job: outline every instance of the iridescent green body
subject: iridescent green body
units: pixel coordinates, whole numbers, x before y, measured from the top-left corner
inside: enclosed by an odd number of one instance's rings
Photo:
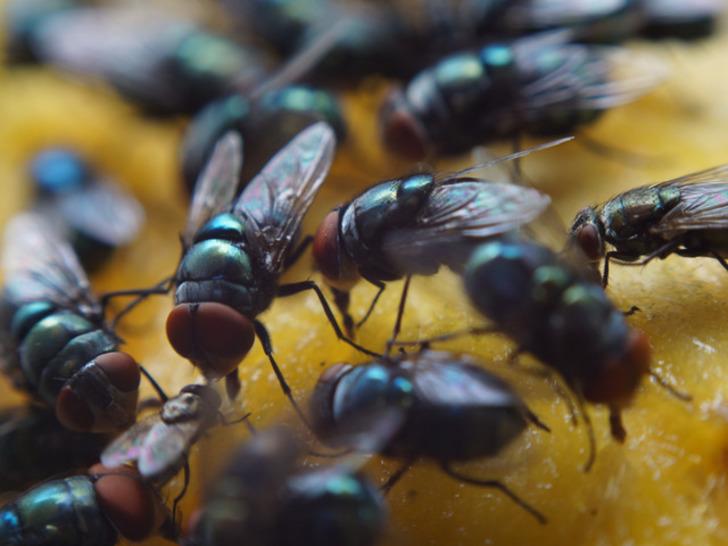
[[[516,52],[517,44],[498,43],[487,45],[478,51],[453,54],[441,60],[434,66],[419,73],[383,111],[386,120],[389,112],[400,108],[407,111],[417,120],[428,146],[438,153],[449,154],[462,153],[481,143],[524,133],[539,135],[560,135],[573,132],[576,127],[593,121],[601,115],[601,109],[582,107],[577,100],[577,90],[565,90],[559,103],[548,107],[529,108],[530,101],[539,101],[538,96],[528,97],[523,94],[523,90],[574,61],[573,46],[561,44],[547,44],[533,51],[527,62],[518,59]],[[575,81],[584,78],[578,85],[602,85],[605,81],[589,81],[589,75],[582,68],[594,60],[590,51],[586,48],[577,65],[568,68]]]
[[[29,408],[25,414],[19,415],[13,411],[0,413],[0,421],[2,428],[0,434],[0,491],[19,490],[69,470],[86,468],[98,460],[100,454],[109,437],[101,434],[81,433],[73,432],[66,429],[57,421],[52,412],[45,409]]]
[[[98,504],[92,478],[85,476],[75,476],[69,478],[47,482],[25,493],[14,501],[0,508],[0,542],[5,546],[114,546],[117,542],[119,535],[106,518]]]
[[[422,174],[383,182],[374,186],[343,207],[340,212],[339,236],[343,250],[356,266],[363,277],[371,281],[386,281],[398,279],[407,274],[416,274],[429,275],[436,273],[441,262],[440,257],[431,252],[422,255],[421,260],[408,264],[411,268],[404,272],[401,266],[393,262],[391,257],[382,251],[381,244],[384,236],[394,230],[412,225],[418,213],[427,202],[436,184],[434,177],[428,174]]]
[[[104,328],[99,317],[82,315],[80,311],[62,309],[47,301],[31,301],[14,305],[13,286],[7,286],[3,308],[3,370],[19,388],[23,388],[51,408],[55,407],[57,395],[64,386],[68,386],[95,407],[102,411],[117,402],[119,394],[94,364],[95,357],[118,350],[118,339]]]
[[[231,307],[248,317],[255,317],[270,305],[275,295],[277,278],[265,274],[265,270],[253,261],[252,255],[246,251],[246,227],[240,217],[224,212],[214,217],[197,232],[193,244],[186,252],[177,270],[175,304],[196,303],[207,301],[222,303]]]
[[[187,191],[192,194],[196,182],[212,153],[215,144],[228,130],[236,130],[243,136],[245,157],[241,179],[247,179],[261,168],[263,163],[304,128],[317,121],[325,121],[334,128],[338,139],[343,140],[346,132],[344,119],[338,102],[334,96],[326,91],[299,85],[292,85],[267,93],[252,103],[245,97],[239,94],[212,101],[195,116],[187,129],[181,152],[183,174]]]
[[[631,254],[637,257],[652,253],[666,242],[663,237],[653,235],[650,231],[650,226],[659,223],[664,216],[668,212],[680,202],[681,196],[679,188],[667,186],[650,186],[635,189],[621,194],[605,203],[595,210],[604,227],[604,240],[613,245],[626,254]]]

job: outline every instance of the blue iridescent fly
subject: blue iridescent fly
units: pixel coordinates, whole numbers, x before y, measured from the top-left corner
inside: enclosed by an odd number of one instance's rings
[[[72,72],[103,78],[123,95],[152,113],[165,115],[194,112],[212,100],[237,91],[249,90],[265,75],[268,62],[264,53],[250,46],[243,46],[223,36],[209,32],[189,18],[143,5],[136,6],[90,7],[50,11],[47,17],[36,17],[23,25],[24,18],[18,18],[18,23],[31,47],[34,57]]]
[[[622,442],[626,435],[621,419],[621,411],[630,405],[644,376],[649,374],[663,386],[667,386],[650,369],[650,346],[645,334],[629,326],[622,312],[610,301],[599,284],[594,281],[586,264],[576,264],[542,245],[516,236],[483,244],[474,251],[464,269],[463,278],[466,291],[474,307],[494,323],[491,331],[503,332],[517,343],[517,353],[526,352],[533,354],[548,368],[560,376],[572,392],[589,434],[590,454],[585,469],[591,468],[595,455],[594,435],[584,401],[608,406],[612,437]]]
[[[352,464],[351,460],[317,468],[304,467],[299,460],[304,448],[292,432],[281,426],[257,434],[234,452],[221,474],[211,483],[197,522],[182,544],[186,546],[232,546],[240,544],[240,537],[245,537],[246,543],[273,546],[372,546],[381,533],[386,517],[386,509],[381,494],[358,470],[358,464]]]
[[[72,244],[86,271],[93,270],[103,263],[115,248],[128,244],[137,236],[144,219],[143,209],[135,199],[121,190],[114,182],[98,173],[78,154],[70,150],[61,148],[48,148],[35,155],[30,164],[30,176],[35,186],[37,211],[48,221],[52,223]]]
[[[493,479],[477,479],[463,474],[455,468],[456,463],[495,456],[524,432],[529,422],[548,430],[527,407],[511,387],[470,359],[449,353],[424,350],[417,354],[391,356],[355,366],[340,364],[332,366],[323,372],[311,398],[312,427],[325,442],[330,443],[332,435],[337,446],[342,444],[335,438],[353,424],[358,427],[369,419],[374,422],[393,411],[401,414],[401,422],[379,450],[382,454],[403,460],[402,468],[391,476],[384,488],[388,492],[417,459],[426,458],[435,461],[447,475],[469,484],[498,489],[542,524],[546,522],[545,517],[514,493],[501,481]]]
[[[27,213],[15,217],[6,228],[6,239],[2,263],[5,283],[0,314],[0,345],[3,371],[20,387],[38,401],[54,409],[59,420],[65,427],[82,431],[111,431],[127,427],[135,420],[140,374],[139,366],[130,356],[118,350],[120,340],[105,323],[100,302],[91,291],[87,278],[69,244],[58,236],[55,230],[36,214]]]
[[[389,149],[409,159],[420,160],[431,154],[459,154],[485,142],[528,134],[543,136],[569,134],[600,117],[608,109],[630,102],[650,90],[663,78],[664,70],[658,60],[614,47],[601,47],[568,43],[571,33],[558,31],[507,42],[491,43],[477,50],[453,53],[418,74],[403,87],[393,89],[381,108],[381,125],[384,141]]]
[[[320,226],[314,238],[313,251],[318,267],[331,287],[349,333],[353,332],[354,322],[348,311],[350,290],[362,276],[379,290],[359,325],[365,321],[372,311],[387,282],[411,275],[433,275],[443,264],[458,271],[466,259],[471,245],[519,228],[537,218],[550,205],[550,198],[537,190],[509,183],[484,180],[470,175],[472,171],[520,158],[536,151],[556,146],[571,139],[562,139],[452,173],[438,175],[423,173],[381,182],[369,188],[352,200],[329,213]]]
[[[227,378],[228,393],[233,399],[239,391],[237,368],[258,336],[284,393],[296,408],[295,401],[274,357],[269,334],[257,316],[270,306],[274,298],[289,296],[308,290],[314,291],[338,337],[364,353],[373,354],[350,340],[342,333],[320,288],[312,280],[279,285],[279,277],[300,255],[310,242],[310,237],[297,245],[302,220],[324,180],[333,159],[335,144],[334,132],[327,124],[320,122],[304,130],[279,151],[235,200],[242,157],[242,141],[237,133],[229,133],[222,137],[197,185],[182,238],[184,253],[170,285],[150,290],[145,293],[167,293],[174,285],[176,306],[167,317],[167,335],[174,349],[201,369],[208,379]]]
[[[339,141],[345,137],[346,131],[345,123],[340,106],[335,96],[324,90],[302,85],[288,85],[281,88],[267,91],[258,96],[255,92],[248,96],[236,94],[213,101],[198,112],[187,127],[180,153],[180,158],[185,186],[190,196],[194,191],[194,187],[211,155],[216,143],[227,131],[234,130],[240,133],[245,144],[244,170],[241,178],[246,180],[253,176],[276,151],[307,126],[318,121],[325,121],[333,128]]]
[[[171,540],[175,540],[178,534],[157,490],[143,483],[136,472],[130,468],[110,469],[96,464],[87,475],[76,475],[43,483],[25,492],[0,508],[0,542],[5,546],[113,546],[119,543],[122,537],[136,543],[158,533]]]

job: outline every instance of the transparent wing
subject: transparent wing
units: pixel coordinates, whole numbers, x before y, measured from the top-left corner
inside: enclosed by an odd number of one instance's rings
[[[517,228],[535,219],[550,205],[550,197],[534,189],[512,184],[467,178],[453,180],[438,186],[434,189],[427,203],[413,225],[406,229],[397,230],[385,237],[382,247],[387,254],[396,255],[435,244],[440,245],[460,241],[464,238],[482,239],[502,234]]]
[[[217,143],[209,160],[197,182],[183,236],[185,244],[190,245],[198,229],[214,215],[227,209],[231,206],[239,181],[239,176],[243,158],[243,146],[241,137],[237,132],[229,131],[223,135]]]
[[[27,301],[48,300],[62,307],[78,310],[84,314],[97,313],[100,308],[98,301],[91,292],[88,279],[69,243],[57,235],[53,227],[37,214],[25,213],[14,217],[7,226],[5,233],[5,243],[2,258],[7,297],[15,304]]]
[[[256,251],[268,271],[280,272],[285,257],[294,241],[303,219],[327,174],[334,156],[336,140],[334,133],[328,124],[321,122],[309,127],[300,133],[273,157],[258,175],[248,184],[235,205],[234,212],[248,220],[253,227],[249,232],[252,250]]]
[[[146,435],[137,462],[139,471],[142,476],[151,480],[166,480],[178,471],[184,463],[187,452],[199,433],[200,424],[197,420],[171,424],[157,422]]]
[[[114,182],[101,180],[84,190],[68,194],[60,198],[59,206],[66,221],[76,230],[111,246],[120,246],[131,242],[137,235],[144,221],[144,213],[140,204],[130,195],[124,192]]]
[[[552,27],[563,27],[599,19],[611,15],[622,8],[625,0],[610,0],[599,2],[595,2],[575,0],[529,0],[518,2],[513,2],[513,6],[507,11],[507,23],[510,28],[519,29],[528,29]]]
[[[553,64],[554,68],[524,86],[520,93],[524,108],[533,116],[537,116],[540,110],[558,108],[572,110],[577,108],[603,110],[631,102],[656,87],[667,75],[666,65],[658,58],[643,52],[628,51],[617,47],[601,47],[573,44],[553,44],[537,49],[530,43],[516,49],[519,65],[524,73],[543,73],[542,64]]]
[[[139,421],[109,444],[102,453],[100,459],[102,464],[108,467],[114,467],[139,461],[148,435],[153,428],[158,424],[162,422],[160,414],[157,413]]]
[[[658,186],[674,186],[679,188],[681,196],[680,203],[663,216],[659,223],[651,228],[653,232],[665,234],[689,230],[728,229],[728,165],[722,165],[659,184]]]

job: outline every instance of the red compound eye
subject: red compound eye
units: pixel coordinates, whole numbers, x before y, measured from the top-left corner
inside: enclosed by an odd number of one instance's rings
[[[387,148],[407,159],[414,161],[419,161],[425,159],[428,150],[426,133],[421,124],[406,105],[406,100],[401,90],[394,90],[386,100],[381,110],[382,137]]]
[[[327,214],[315,234],[313,245],[313,255],[318,268],[325,277],[328,284],[343,291],[348,291],[359,278],[356,268],[341,247],[339,239],[339,224],[340,210],[336,209]]]
[[[596,403],[603,403],[621,407],[626,406],[631,400],[643,376],[649,372],[650,358],[651,351],[647,337],[644,333],[634,330],[630,334],[627,348],[622,358],[611,360],[604,364],[601,370],[585,388],[584,393],[587,400]]]
[[[213,302],[204,302],[197,304],[180,304],[171,311],[166,321],[166,330],[169,341],[176,352],[193,362],[208,378],[220,378],[233,371],[247,354],[255,341],[255,332],[252,322],[236,310],[224,304]]]
[[[594,224],[586,223],[577,228],[575,235],[578,242],[579,246],[587,257],[592,260],[597,260],[602,257],[603,253],[601,238],[597,228]]]
[[[152,489],[144,483],[141,477],[135,469],[127,467],[108,468],[98,464],[89,469],[89,474],[96,478],[94,486],[99,505],[106,516],[112,523],[123,537],[132,541],[140,541],[146,539],[157,531],[162,521],[162,512],[158,498]]]
[[[83,395],[69,386],[62,387],[56,400],[56,415],[61,423],[70,430],[104,432],[130,426],[135,421],[140,379],[140,372],[139,367],[132,357],[122,352],[111,352],[99,356],[94,360],[95,364],[105,375],[111,385],[124,395],[120,398],[116,398],[115,411],[120,407],[124,408],[126,418],[119,422],[115,422],[110,419],[104,419],[103,408],[96,408],[96,415]],[[119,416],[115,413],[113,418],[118,420]],[[83,370],[78,373],[90,373]]]

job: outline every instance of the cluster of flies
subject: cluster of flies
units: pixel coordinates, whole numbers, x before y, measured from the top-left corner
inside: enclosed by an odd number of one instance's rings
[[[590,434],[586,471],[594,464],[596,448],[586,403],[607,407],[612,437],[622,442],[627,434],[620,418],[646,375],[680,396],[650,369],[649,342],[605,295],[610,263],[642,264],[671,255],[716,258],[727,270],[728,166],[629,191],[578,213],[563,248],[553,249],[529,237],[531,223],[549,211],[550,197],[528,186],[475,177],[476,170],[500,164],[517,166],[523,156],[569,141],[563,138],[452,173],[421,172],[376,183],[323,218],[314,236],[301,237],[301,223],[325,180],[346,127],[334,90],[377,73],[399,81],[382,103],[380,123],[387,150],[415,160],[465,152],[488,141],[574,133],[609,109],[637,98],[660,80],[652,64],[612,44],[633,36],[697,38],[711,33],[720,5],[657,0],[592,3],[537,0],[498,1],[329,3],[325,0],[229,0],[224,3],[246,34],[257,33],[257,42],[245,43],[209,31],[198,21],[144,8],[97,7],[70,0],[20,0],[8,3],[9,58],[16,62],[41,62],[105,80],[150,115],[190,115],[180,154],[182,176],[191,198],[178,266],[167,279],[148,289],[93,294],[86,274],[138,233],[145,215],[135,200],[73,150],[53,147],[37,154],[29,169],[38,195],[32,210],[13,218],[6,230],[0,333],[3,372],[34,401],[25,409],[4,412],[0,437],[0,487],[7,492],[42,482],[0,509],[0,542],[11,546],[111,545],[156,534],[188,546],[265,545],[368,546],[376,541],[386,521],[385,495],[417,460],[430,459],[457,481],[498,490],[543,525],[548,518],[501,480],[474,478],[457,469],[457,463],[495,456],[531,427],[549,431],[511,386],[469,357],[431,349],[431,344],[463,334],[501,333],[541,362],[544,375]],[[299,406],[274,355],[272,339],[260,316],[275,300],[312,290],[337,337],[370,358],[360,365],[336,364],[323,370],[305,410]],[[167,337],[174,350],[199,369],[205,379],[171,396],[122,347],[115,325],[145,297],[173,293],[175,305],[167,317]],[[412,341],[398,340],[412,276],[434,275],[443,266],[459,275],[471,304],[489,322],[483,327]],[[232,417],[213,383],[224,379],[226,398],[235,401],[241,388],[237,369],[258,338],[282,390],[310,435],[303,436],[284,426],[257,432],[243,415]],[[212,483],[185,536],[181,535],[177,508],[190,480],[189,449],[213,428],[243,422],[251,434]],[[354,340],[390,281],[405,280],[389,343],[375,351]],[[310,248],[342,322],[315,280],[281,283],[281,276]],[[396,458],[402,465],[378,488],[361,472],[368,453]],[[356,319],[349,310],[350,293],[362,278],[378,289],[366,313]],[[156,389],[155,411],[138,421],[139,385],[144,375]],[[314,452],[310,437],[341,453],[332,464],[310,467],[302,461]],[[168,507],[161,489],[183,470],[185,486]],[[130,295],[136,299],[110,319],[108,302]],[[273,70],[276,55],[289,60]]]

